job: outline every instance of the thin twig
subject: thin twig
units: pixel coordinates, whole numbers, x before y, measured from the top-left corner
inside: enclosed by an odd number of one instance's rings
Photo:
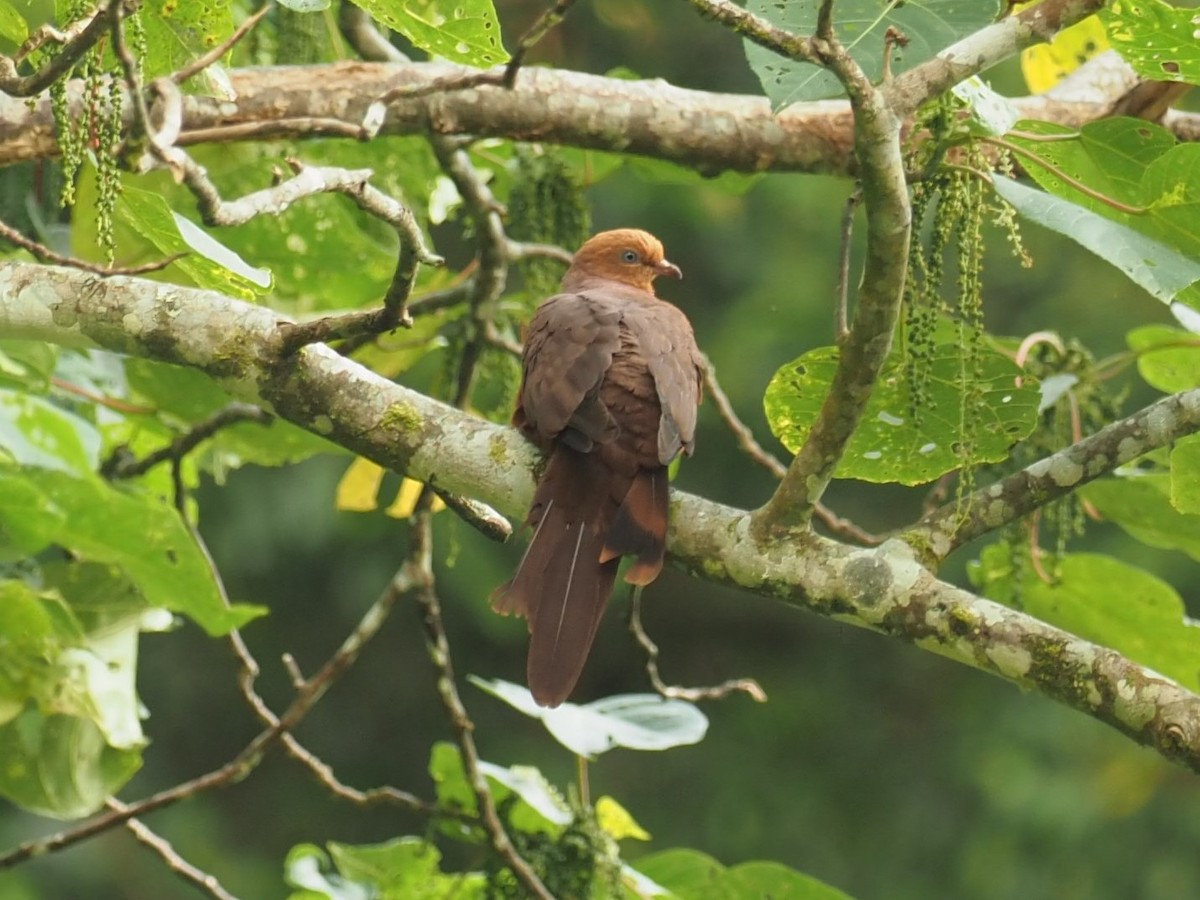
[[[781,478],[787,473],[787,467],[776,457],[764,449],[756,440],[750,428],[741,421],[718,381],[714,366],[707,356],[703,356],[703,375],[705,395],[711,399],[720,417],[737,439],[738,447],[754,461],[766,469],[777,478]]]
[[[515,51],[503,68],[480,71],[466,71],[434,79],[424,85],[402,85],[391,89],[374,100],[373,107],[384,107],[397,100],[408,100],[435,94],[491,86],[510,90],[515,87],[517,75],[528,53],[548,32],[561,23],[567,12],[577,0],[557,0],[540,15],[518,41]],[[352,35],[347,33],[350,29],[342,28],[343,35],[366,59],[381,59],[381,50],[376,43],[367,38],[360,22],[355,22]]]
[[[238,900],[235,896],[224,889],[215,876],[200,869],[185,860],[167,840],[153,831],[136,817],[125,820],[125,826],[135,837],[138,841],[150,848],[161,857],[171,871],[178,875],[184,881],[198,888],[217,900]],[[126,805],[114,798],[109,798],[106,802],[109,808],[118,811],[123,811],[127,809]]]
[[[544,900],[554,900],[535,872],[515,849],[501,821],[485,776],[481,773],[479,756],[473,737],[473,725],[457,690],[449,646],[442,618],[440,603],[435,590],[432,566],[432,539],[431,514],[427,508],[433,493],[427,489],[422,495],[411,525],[412,545],[409,558],[403,570],[416,588],[414,595],[420,612],[430,658],[436,673],[437,690],[456,736],[466,777],[476,797],[481,822],[493,848],[531,895]]]
[[[270,424],[274,419],[273,415],[258,407],[250,404],[234,402],[212,414],[186,431],[166,446],[149,454],[140,460],[114,455],[101,468],[106,477],[117,480],[141,476],[157,465],[163,462],[182,459],[204,441],[214,436],[219,430],[241,422],[252,421],[264,425]]]
[[[112,809],[89,820],[54,834],[24,843],[0,856],[0,868],[9,867],[32,857],[55,852],[108,830],[132,818],[141,816],[213,789],[227,787],[242,780],[256,768],[267,753],[303,720],[325,693],[353,664],[364,647],[378,632],[396,600],[414,588],[401,572],[368,610],[361,620],[314,676],[304,681],[286,710],[258,734],[235,756],[220,767],[118,809]]]
[[[348,330],[368,326],[380,331],[413,324],[406,305],[420,264],[442,265],[445,261],[427,248],[421,229],[411,209],[369,184],[371,170],[350,170],[338,168],[306,166],[294,159],[286,160],[295,177],[232,201],[225,201],[204,168],[173,142],[175,134],[155,129],[141,90],[137,65],[125,42],[120,11],[115,9],[112,25],[113,49],[121,63],[134,103],[134,118],[140,132],[145,135],[150,154],[177,175],[195,196],[202,220],[209,226],[235,226],[263,214],[279,214],[297,200],[319,193],[341,193],[353,200],[363,211],[391,225],[401,244],[396,270],[381,310],[353,316],[348,320],[323,319],[301,325],[285,322],[280,325],[281,352],[288,355],[309,343],[347,337],[361,332]],[[160,103],[159,120],[171,122],[181,121],[182,94],[171,79],[159,79],[153,84]]]
[[[42,244],[27,237],[5,223],[0,222],[0,238],[27,251],[41,261],[71,267],[104,277],[115,275],[138,276],[164,269],[189,254],[185,252],[176,253],[164,259],[134,266],[120,267],[97,264],[76,258],[59,254]]]
[[[273,0],[267,0],[260,9],[247,18],[227,39],[169,76],[174,83],[181,84],[218,61],[238,43],[272,11],[274,4]]]
[[[38,29],[19,50],[15,58],[0,56],[0,91],[14,97],[31,97],[40,93],[68,72],[101,38],[108,27],[108,14],[111,9],[128,4],[132,10],[139,4],[125,0],[111,0],[108,7],[99,6],[61,32],[47,24]],[[27,76],[17,75],[18,64],[34,51],[50,42],[61,44],[59,51],[39,70]]]
[[[646,670],[655,691],[665,698],[686,700],[691,702],[724,699],[735,692],[746,693],[759,703],[766,702],[767,696],[757,681],[749,678],[731,679],[717,685],[701,687],[668,686],[661,678],[658,667],[659,649],[645,630],[641,621],[641,604],[642,586],[636,586],[631,591],[632,603],[629,621],[630,632],[646,653]]]
[[[575,0],[557,0],[541,14],[519,40],[515,51],[505,67],[501,82],[505,88],[512,89],[515,85],[517,74],[528,52],[544,38],[546,34],[561,23]]]

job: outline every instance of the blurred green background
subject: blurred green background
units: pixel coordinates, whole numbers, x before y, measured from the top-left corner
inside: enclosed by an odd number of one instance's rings
[[[612,794],[654,835],[646,850],[626,844],[626,857],[676,846],[699,848],[730,864],[751,859],[776,859],[862,898],[1179,898],[1200,895],[1200,780],[1078,713],[912,647],[669,571],[646,592],[646,627],[661,646],[664,678],[687,685],[754,676],[771,698],[764,706],[739,695],[704,707],[712,725],[703,743],[654,756],[616,750],[592,767],[592,795]],[[739,195],[701,183],[662,184],[627,168],[588,191],[596,228],[636,225],[658,233],[686,278],[662,291],[687,311],[737,410],[766,445],[782,454],[766,428],[760,397],[775,368],[806,350],[831,343],[839,221],[849,181],[797,175],[761,178]],[[200,492],[201,525],[234,600],[267,604],[273,611],[244,634],[264,668],[259,688],[278,710],[292,693],[278,658],[289,651],[307,673],[321,664],[384,586],[405,551],[406,526],[381,514],[335,513],[332,494],[348,461],[338,458],[277,470],[242,470]],[[147,821],[241,898],[282,897],[282,858],[298,842],[373,842],[426,829],[421,819],[386,809],[360,810],[332,798],[297,765],[275,752],[248,781],[155,814]],[[305,721],[297,736],[352,786],[389,783],[431,797],[426,767],[430,744],[451,735],[436,696],[414,609],[401,605],[359,662]],[[235,689],[235,663],[225,645],[189,626],[143,639],[139,687],[150,714],[145,768],[122,795],[138,798],[217,767],[239,751],[259,728]],[[1034,269],[1020,270],[995,232],[985,269],[986,326],[997,335],[1021,335],[1044,328],[1083,340],[1099,357],[1123,348],[1126,329],[1170,317],[1162,306],[1070,242],[1026,225]],[[691,88],[757,93],[738,41],[679,4],[599,0],[581,4],[534,53],[538,61],[597,73],[619,66]],[[445,514],[438,516],[439,581],[457,672],[524,681],[525,624],[490,613],[486,596],[516,563],[519,547],[496,547]],[[194,894],[127,834],[119,830],[0,874],[0,898],[159,898]],[[679,472],[678,487],[747,509],[761,503],[773,488],[770,477],[741,454],[707,403],[694,457]],[[561,786],[573,779],[574,761],[535,724],[464,684],[481,754],[497,764],[534,764]],[[576,696],[582,699],[647,688],[641,656],[625,632],[626,596],[613,601]],[[896,488],[839,482],[828,504],[870,530],[886,530],[913,519],[923,494]],[[1085,545],[1145,566],[1175,584],[1198,617],[1197,568],[1186,557],[1150,551],[1109,525],[1093,524]],[[0,807],[0,844],[8,846],[61,826]],[[509,46],[543,4],[499,2]],[[988,76],[1005,93],[1024,93],[1015,63]],[[969,547],[944,572],[961,584]],[[449,230],[435,235],[448,254],[461,245]],[[1131,380],[1130,410],[1150,396]]]

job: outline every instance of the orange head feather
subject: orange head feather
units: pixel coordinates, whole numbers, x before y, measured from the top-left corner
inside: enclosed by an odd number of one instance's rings
[[[573,261],[563,280],[563,289],[570,290],[588,281],[597,280],[613,281],[653,293],[653,280],[660,275],[668,275],[677,278],[682,278],[679,268],[666,259],[661,241],[647,232],[636,229],[617,229],[596,234],[582,245],[573,257]]]

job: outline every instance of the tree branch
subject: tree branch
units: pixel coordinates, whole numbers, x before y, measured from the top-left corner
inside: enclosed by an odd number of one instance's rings
[[[282,360],[274,350],[277,313],[206,291],[118,276],[101,279],[74,270],[17,262],[0,262],[0,326],[7,334],[74,345],[83,343],[199,368],[243,400],[271,406],[277,414],[398,472],[481,500],[513,518],[523,515],[532,497],[536,452],[517,432],[475,418],[376,375],[320,344]],[[1045,694],[1108,724],[1167,757],[1200,772],[1200,696],[1112,651],[938,580],[901,540],[870,549],[854,548],[808,533],[759,542],[749,530],[749,513],[673,491],[669,544],[672,558],[700,578],[753,591],[826,616],[891,635]]]
[[[914,527],[903,534],[902,538],[929,556],[931,562],[938,563],[964,543],[1016,520],[1093,480],[1146,453],[1200,430],[1200,388],[1165,397],[1126,418],[1108,425],[1099,431],[980,490],[958,502],[947,503],[927,516]]]
[[[852,171],[852,117],[844,100],[798,103],[774,115],[766,98],[682,89],[658,80],[631,81],[534,66],[525,70],[512,90],[487,87],[391,102],[379,135],[471,134],[480,137],[501,137],[644,155],[674,162],[705,173],[771,171],[846,174]],[[236,100],[187,95],[182,100],[180,145],[243,140],[362,136],[364,118],[371,101],[398,85],[421,85],[466,71],[446,63],[382,63],[344,62],[322,66],[232,70],[230,76]],[[0,94],[0,165],[52,156],[59,153],[49,98],[40,95],[28,108],[25,100]],[[1076,127],[1105,115],[1112,102],[1064,100],[1045,95],[1014,100],[1022,115]],[[1171,111],[1164,122],[1184,139],[1200,141],[1200,114]],[[81,111],[84,99],[78,83],[67,89],[74,115]]]

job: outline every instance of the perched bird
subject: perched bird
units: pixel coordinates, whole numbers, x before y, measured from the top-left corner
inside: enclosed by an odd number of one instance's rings
[[[526,522],[532,531],[531,542],[512,580],[492,593],[493,607],[500,612],[525,615],[531,633],[527,673],[530,690],[538,704],[553,707],[565,701],[578,680],[611,591],[622,556],[635,557],[624,578],[629,584],[646,585],[655,579],[663,566],[668,516],[668,464],[680,453],[692,452],[697,411],[701,396],[701,359],[689,321],[679,309],[654,295],[653,280],[661,274],[681,278],[680,270],[665,258],[661,241],[641,230],[622,229],[596,234],[577,251],[557,293],[539,306],[526,333],[522,383],[512,423],[549,456]]]

